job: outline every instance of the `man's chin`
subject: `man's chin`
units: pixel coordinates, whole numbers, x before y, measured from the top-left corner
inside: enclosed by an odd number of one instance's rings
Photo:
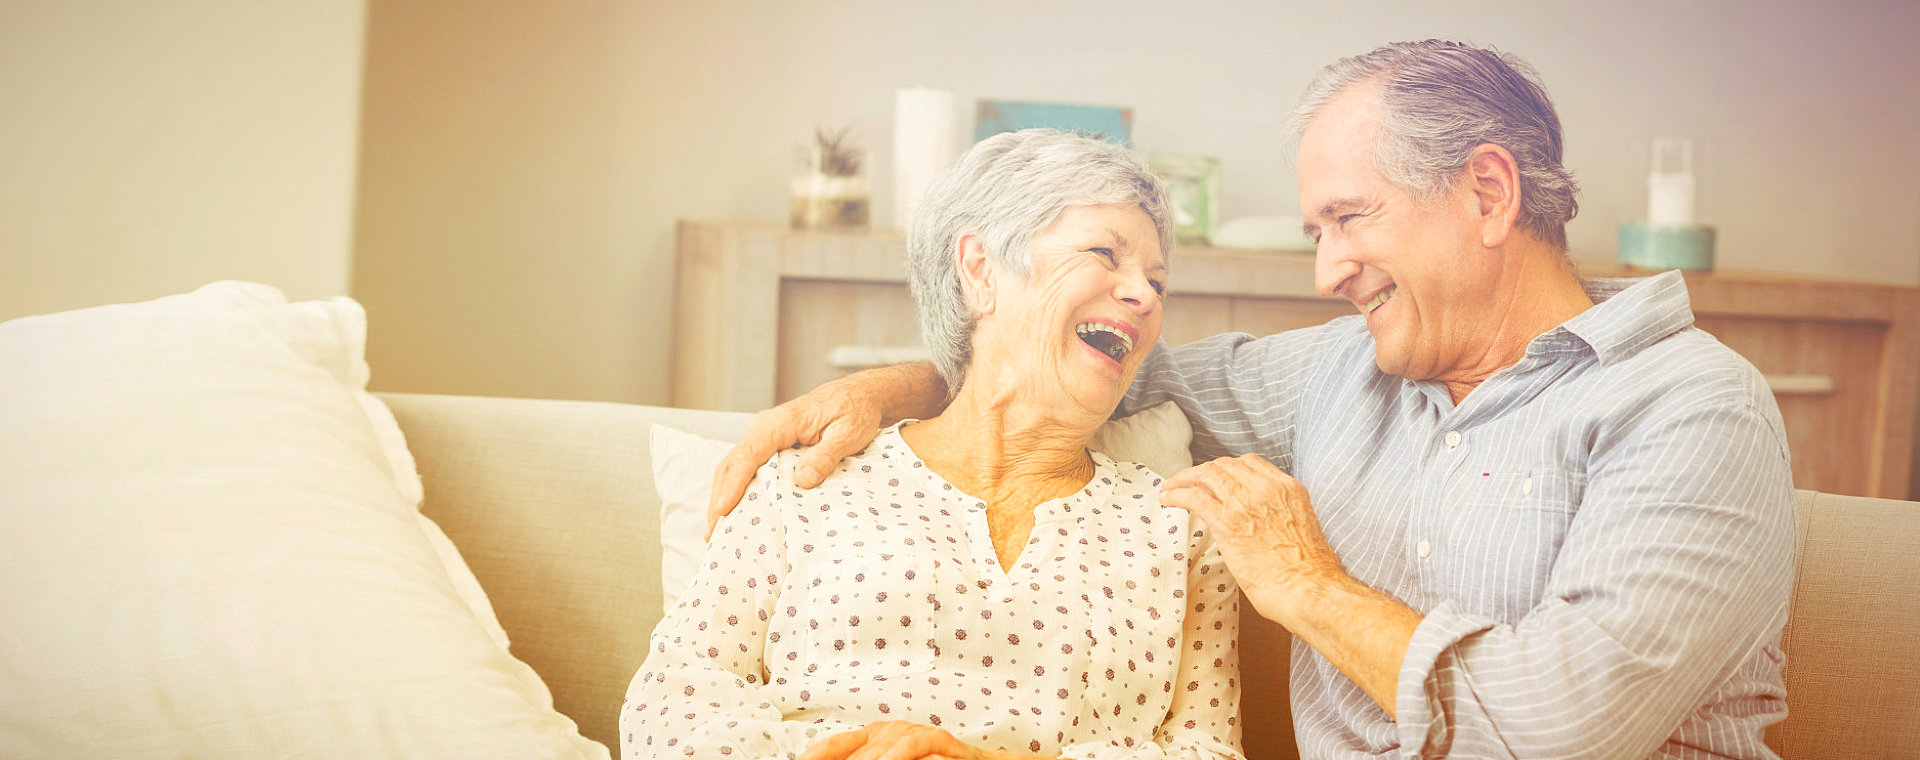
[[[1405,357],[1395,352],[1383,352],[1377,350],[1375,359],[1376,367],[1384,374],[1400,377],[1407,377],[1407,370],[1408,364]]]

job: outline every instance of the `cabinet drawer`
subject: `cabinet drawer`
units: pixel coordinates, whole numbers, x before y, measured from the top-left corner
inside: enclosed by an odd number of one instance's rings
[[[1729,316],[1698,316],[1697,325],[1752,362],[1772,383],[1787,432],[1796,488],[1834,493],[1861,494],[1874,492],[1876,457],[1870,456],[1884,436],[1880,380],[1888,326],[1882,323],[1848,322]]]
[[[824,382],[841,377],[862,367],[835,367],[831,359],[835,349],[848,346],[888,348],[921,347],[916,310],[905,284],[803,280],[784,280],[780,286],[775,402],[787,401]]]

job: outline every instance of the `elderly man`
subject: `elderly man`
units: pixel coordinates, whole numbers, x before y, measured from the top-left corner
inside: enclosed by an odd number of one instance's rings
[[[1272,336],[1223,335],[1153,354],[1120,413],[1172,399],[1196,424],[1195,454],[1214,459],[1167,480],[1162,503],[1191,509],[1208,523],[1248,601],[1309,646],[1294,648],[1291,683],[1297,735],[1304,757],[1773,757],[1761,734],[1786,714],[1780,643],[1791,579],[1794,521],[1788,454],[1778,409],[1756,369],[1693,325],[1684,283],[1675,272],[1636,281],[1581,280],[1567,258],[1564,225],[1575,213],[1575,184],[1562,163],[1561,127],[1544,89],[1522,61],[1491,50],[1435,40],[1395,44],[1328,66],[1311,84],[1296,115],[1302,212],[1317,246],[1316,289],[1352,301],[1362,315]],[[905,366],[856,375],[764,414],[716,478],[715,517],[736,498],[752,466],[787,444],[818,443],[803,461],[819,469],[863,445],[883,417],[923,414],[945,396],[929,367]]]

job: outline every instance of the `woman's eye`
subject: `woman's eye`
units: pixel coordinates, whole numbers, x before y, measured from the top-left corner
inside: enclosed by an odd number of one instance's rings
[[[1355,213],[1348,214],[1345,214],[1338,217],[1338,222],[1343,225],[1362,216],[1361,214]]]
[[[1165,295],[1165,285],[1163,282],[1156,280],[1150,280],[1150,285],[1155,291],[1157,295]]]
[[[1109,248],[1091,248],[1090,252],[1100,255],[1110,260],[1115,259],[1115,252]]]

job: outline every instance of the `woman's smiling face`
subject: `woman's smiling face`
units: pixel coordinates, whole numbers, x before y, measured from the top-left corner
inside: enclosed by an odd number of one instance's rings
[[[1026,278],[996,276],[992,311],[982,317],[976,330],[969,381],[1012,382],[1049,399],[1071,403],[1085,411],[1105,416],[1118,404],[1147,353],[1160,336],[1167,266],[1158,231],[1147,213],[1136,204],[1071,205],[1029,242],[1030,273]]]

